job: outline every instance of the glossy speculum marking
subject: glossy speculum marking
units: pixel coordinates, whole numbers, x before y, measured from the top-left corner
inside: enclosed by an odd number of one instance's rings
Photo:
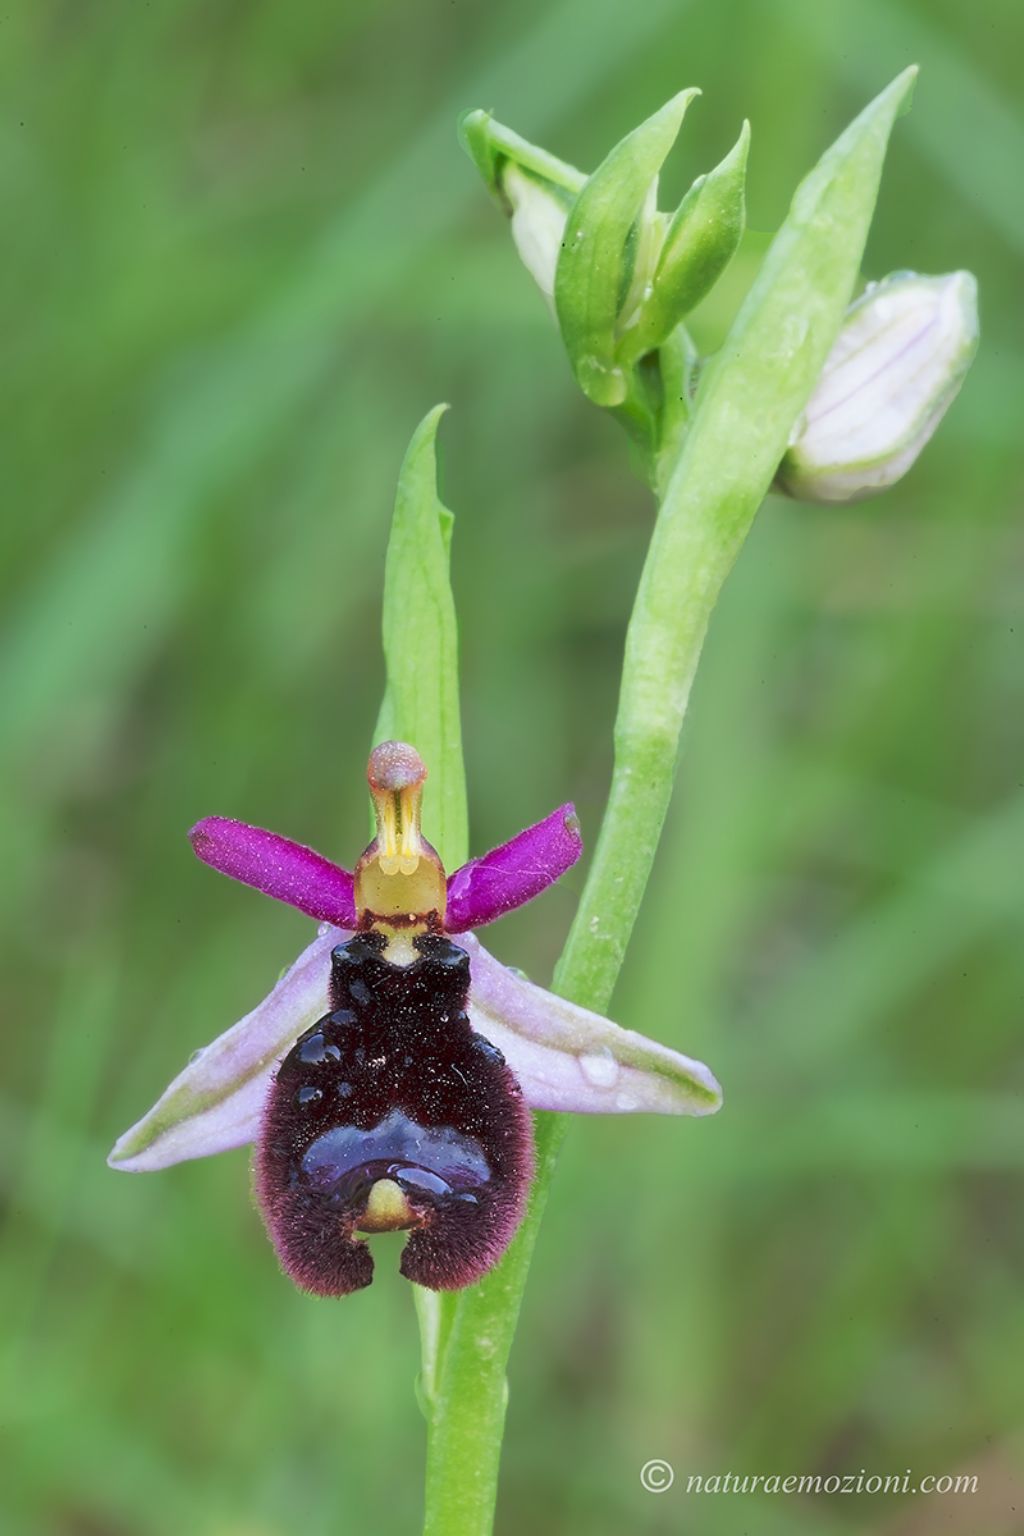
[[[320,1295],[341,1295],[371,1283],[374,1260],[357,1232],[409,1229],[399,1268],[407,1278],[432,1289],[456,1289],[471,1283],[492,1267],[507,1246],[521,1218],[533,1162],[530,1118],[516,1079],[499,1051],[472,1028],[468,1017],[469,957],[463,949],[438,934],[421,934],[411,940],[417,956],[405,966],[386,959],[387,936],[371,929],[333,950],[328,1013],[301,1036],[282,1062],[269,1095],[256,1160],[256,1188],[265,1223],[286,1272],[302,1288]]]

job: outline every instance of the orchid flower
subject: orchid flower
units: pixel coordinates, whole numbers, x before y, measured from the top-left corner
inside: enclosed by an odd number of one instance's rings
[[[351,874],[313,851],[277,835],[224,817],[205,818],[190,833],[196,855],[216,869],[320,920],[319,934],[258,1006],[192,1060],[143,1119],[119,1140],[108,1160],[114,1168],[142,1172],[254,1142],[255,1198],[283,1269],[301,1288],[319,1295],[342,1295],[371,1283],[373,1264],[367,1245],[353,1234],[409,1229],[400,1267],[406,1277],[432,1289],[458,1289],[475,1281],[499,1260],[520,1223],[533,1170],[531,1108],[580,1112],[712,1113],[721,1103],[720,1087],[707,1067],[540,988],[492,958],[469,932],[534,898],[578,860],[583,844],[571,803],[447,878],[439,857],[420,832],[425,766],[412,746],[388,741],[373,750],[367,774],[377,821],[376,835]]]

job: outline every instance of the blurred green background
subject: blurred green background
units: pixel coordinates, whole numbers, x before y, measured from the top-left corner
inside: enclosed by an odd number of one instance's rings
[[[615,425],[578,396],[546,313],[454,135],[457,110],[478,104],[585,168],[680,86],[704,87],[665,177],[666,206],[751,123],[750,224],[774,229],[800,176],[858,108],[910,60],[923,66],[913,112],[897,126],[866,270],[973,268],[982,284],[983,347],[962,396],[919,466],[888,498],[849,510],[766,505],[715,618],[687,729],[675,808],[616,1002],[616,1017],[709,1060],[726,1086],[727,1108],[710,1123],[625,1118],[574,1126],[542,1238],[513,1365],[500,1532],[915,1535],[1023,1531],[1022,916],[1020,408],[1024,14],[1008,0],[966,9],[954,0],[643,0],[393,0],[382,3],[20,0],[3,13],[5,552],[0,701],[6,941],[0,1523],[5,1536],[305,1536],[418,1529],[424,1429],[412,1396],[418,1337],[393,1240],[380,1240],[376,1285],[343,1304],[304,1299],[280,1277],[250,1202],[244,1153],[135,1178],[107,1171],[104,1154],[195,1049],[251,1005],[308,936],[306,921],[196,865],[184,829],[210,811],[251,818],[350,860],[366,836],[361,774],[383,680],[377,635],[383,550],[399,461],[414,424],[438,398],[455,405],[442,430],[442,492],[453,510],[474,847],[481,851],[572,795],[592,839],[605,793],[623,629],[652,513]],[[859,1473],[978,1474],[974,1498],[686,1496],[688,1473]],[[581,872],[492,934],[498,954],[546,979],[574,909]],[[700,340],[714,348],[754,268],[750,257],[697,316]],[[639,1466],[656,1455],[675,1464],[676,1488],[657,1498],[640,1489]]]

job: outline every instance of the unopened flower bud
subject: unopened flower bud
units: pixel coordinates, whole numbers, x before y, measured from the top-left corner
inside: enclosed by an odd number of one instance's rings
[[[723,273],[738,248],[745,226],[745,181],[750,125],[744,123],[738,142],[723,161],[708,174],[697,178],[664,231],[654,270],[643,291],[635,311],[621,321],[623,357],[636,358],[661,346],[677,325],[705,297]]]
[[[849,502],[875,494],[899,480],[914,463],[959,390],[975,352],[978,340],[977,285],[972,274],[963,271],[936,277],[899,272],[870,287],[850,309],[802,418],[798,421],[777,477],[777,487],[797,499],[821,502]]]
[[[505,165],[500,183],[511,208],[511,231],[519,256],[549,303],[553,306],[556,267],[563,240],[570,200],[550,183],[545,182],[509,161]]]

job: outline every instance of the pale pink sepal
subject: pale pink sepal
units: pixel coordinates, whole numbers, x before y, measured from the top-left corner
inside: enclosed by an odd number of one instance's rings
[[[331,949],[352,935],[344,930],[329,927],[307,947],[261,1003],[191,1060],[144,1117],[118,1140],[107,1161],[112,1167],[127,1171],[151,1171],[253,1142],[273,1071],[299,1035],[326,1012]]]
[[[707,1066],[645,1036],[629,1031],[534,984],[494,959],[472,935],[459,939],[470,955],[472,981],[470,1014],[475,1028],[501,1050],[516,1074],[531,1108],[576,1113],[619,1113],[642,1112],[700,1115],[712,1114],[722,1105],[721,1087]]]

